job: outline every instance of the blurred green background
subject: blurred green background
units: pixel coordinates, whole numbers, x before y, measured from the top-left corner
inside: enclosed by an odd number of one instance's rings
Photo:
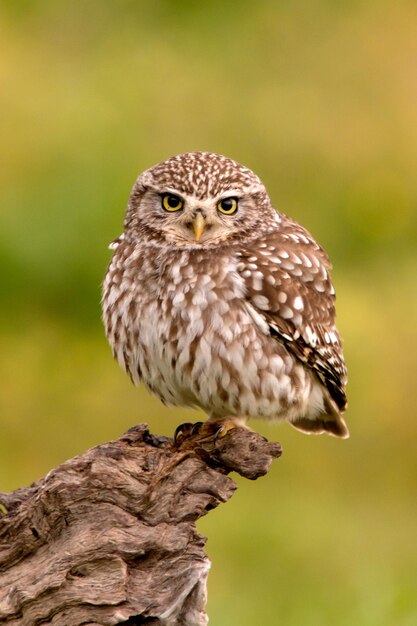
[[[352,433],[349,442],[304,436],[285,425],[252,424],[255,428],[283,444],[284,454],[267,477],[255,483],[241,480],[234,499],[199,522],[213,563],[209,585],[209,613],[212,626],[415,626],[417,622],[417,415],[413,393],[416,387],[417,93],[417,6],[415,2],[245,1],[115,0],[111,2],[2,0],[0,4],[0,173],[1,195],[0,220],[0,489],[6,491],[31,482],[67,458],[119,434],[135,423],[146,420],[154,433],[171,434],[178,422],[199,419],[196,412],[165,408],[142,389],[135,389],[113,360],[100,324],[100,285],[110,254],[106,244],[119,233],[130,188],[140,171],[176,153],[191,150],[211,150],[229,155],[254,169],[266,183],[275,205],[303,223],[330,252],[338,297],[338,323],[343,336],[350,375],[348,422]]]

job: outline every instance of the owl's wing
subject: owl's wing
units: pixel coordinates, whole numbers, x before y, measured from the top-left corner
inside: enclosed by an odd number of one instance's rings
[[[347,404],[345,389],[347,378],[340,337],[335,324],[334,290],[329,273],[331,266],[327,255],[306,230],[284,215],[279,228],[263,235],[239,251],[238,272],[245,281],[247,303],[267,323],[270,334],[280,339],[291,353],[314,371],[328,390],[339,410],[343,411]]]

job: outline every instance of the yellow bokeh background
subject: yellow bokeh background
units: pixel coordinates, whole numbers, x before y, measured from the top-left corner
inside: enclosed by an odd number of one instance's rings
[[[178,422],[199,419],[199,413],[164,407],[141,388],[135,389],[112,359],[100,322],[100,285],[110,254],[106,244],[119,234],[129,190],[140,171],[178,152],[208,150],[227,154],[255,170],[264,181],[276,206],[305,225],[328,251],[334,264],[338,317],[350,375],[348,420],[351,440],[304,436],[287,426],[255,422],[252,426],[283,445],[284,454],[266,477],[254,483],[238,479],[239,489],[232,500],[199,522],[199,530],[209,537],[207,549],[213,564],[209,582],[209,613],[212,626],[415,626],[417,622],[417,413],[415,400],[417,339],[417,5],[411,1],[314,2],[151,0],[82,1],[0,0],[0,345],[0,490],[7,491],[28,484],[67,458],[118,435],[135,423],[146,421],[154,433],[171,434]]]

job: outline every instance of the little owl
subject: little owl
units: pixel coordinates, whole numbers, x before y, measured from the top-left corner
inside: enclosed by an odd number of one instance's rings
[[[130,195],[122,235],[111,244],[114,253],[105,278],[102,303],[106,333],[116,358],[135,384],[140,381],[166,404],[199,407],[213,420],[243,421],[250,417],[285,420],[304,433],[326,433],[344,438],[350,436],[342,414],[346,407],[345,387],[347,380],[340,337],[335,325],[335,294],[329,274],[330,262],[325,252],[302,226],[274,208],[263,184],[252,171],[229,158],[208,152],[194,152],[175,156],[147,170],[138,177]]]

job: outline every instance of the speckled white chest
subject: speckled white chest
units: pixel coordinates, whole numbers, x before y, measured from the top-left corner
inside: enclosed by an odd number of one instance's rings
[[[271,337],[263,320],[245,300],[244,282],[236,270],[237,262],[233,255],[221,255],[200,251],[164,251],[151,257],[139,246],[135,252],[137,262],[125,271],[116,297],[123,293],[123,306],[118,306],[118,317],[113,319],[111,326],[117,330],[118,343],[109,336],[119,362],[127,369],[135,383],[140,380],[165,403],[183,406],[194,405],[203,408],[208,414],[218,417],[229,415],[274,417],[291,419],[299,415],[308,413],[310,405],[322,405],[322,396],[318,397],[314,380],[277,340]]]

